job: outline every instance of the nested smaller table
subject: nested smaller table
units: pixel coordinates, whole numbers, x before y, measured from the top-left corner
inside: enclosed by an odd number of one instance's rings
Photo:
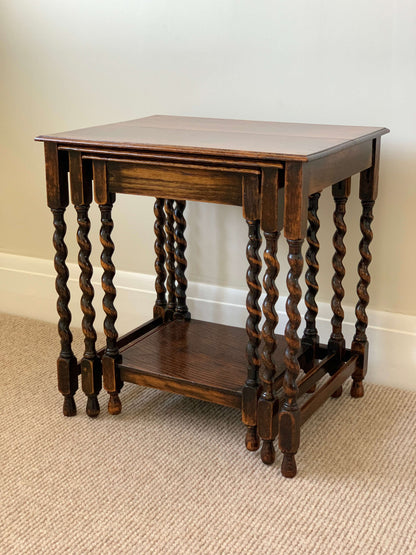
[[[261,458],[266,465],[275,462],[274,440],[278,434],[282,454],[282,475],[292,478],[296,473],[295,455],[299,447],[301,426],[327,398],[340,396],[343,382],[352,375],[351,396],[362,397],[368,356],[367,317],[372,211],[377,194],[380,139],[389,130],[382,128],[316,125],[158,116],[36,138],[45,143],[47,199],[53,214],[56,279],[61,349],[58,359],[58,388],[64,396],[64,415],[76,414],[74,399],[80,373],[89,416],[99,415],[98,395],[102,382],[109,395],[108,411],[113,414],[121,412],[120,392],[125,381],[153,387],[240,409],[246,431],[246,448],[257,451],[262,441]],[[246,329],[192,320],[186,302],[186,201],[200,201],[240,206],[248,225],[247,316]],[[117,193],[155,196],[156,299],[152,319],[119,339],[115,325],[116,320],[112,230],[112,209]],[[342,309],[346,226],[343,220],[351,187],[351,176],[360,172],[359,195],[362,203],[360,252],[356,332],[348,349],[341,328],[344,314]],[[316,325],[318,282],[318,203],[321,191],[332,186],[335,225],[333,266],[332,331],[326,343],[321,343]],[[81,299],[85,348],[82,360],[76,361],[71,344],[67,257],[64,212],[69,203],[68,173],[72,202],[77,212]],[[89,210],[93,190],[101,212],[102,277],[106,348],[97,353],[93,301]],[[288,244],[287,321],[284,337],[274,334],[278,319],[275,310],[278,293],[275,282],[278,273],[277,244],[282,229]],[[303,267],[302,246],[305,236],[308,244],[306,255],[306,327],[301,340],[297,332],[301,322],[298,306],[302,294],[299,281]],[[259,306],[262,232],[265,240],[263,288],[266,294],[261,311]],[[262,312],[265,318],[261,332],[259,328]]]

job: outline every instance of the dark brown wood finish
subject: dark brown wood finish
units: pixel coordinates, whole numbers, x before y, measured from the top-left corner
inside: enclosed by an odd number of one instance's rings
[[[79,247],[78,262],[81,272],[79,279],[80,288],[82,292],[81,303],[81,309],[83,313],[82,328],[84,335],[84,353],[80,366],[83,390],[88,399],[86,410],[87,414],[92,417],[98,416],[100,409],[97,395],[101,391],[102,375],[101,361],[96,352],[96,343],[97,335],[94,327],[95,311],[93,306],[94,290],[91,282],[93,271],[90,261],[91,245],[89,238],[90,222],[88,215],[90,205],[92,201],[92,166],[90,161],[83,161],[80,152],[69,151],[69,165],[71,188],[71,199],[76,209],[78,226],[77,239]]]
[[[332,261],[334,272],[332,280],[332,286],[334,293],[331,302],[331,306],[333,314],[331,321],[332,328],[332,332],[328,342],[328,350],[336,354],[334,361],[338,366],[340,361],[344,358],[345,348],[345,340],[342,331],[342,324],[344,317],[344,312],[342,306],[342,302],[345,292],[342,283],[345,273],[345,269],[343,262],[346,252],[346,248],[344,242],[344,237],[347,230],[344,218],[346,211],[346,205],[351,189],[351,179],[349,178],[332,186],[332,193],[335,203],[335,210],[333,215],[333,219],[336,229],[333,238],[333,243],[335,251]],[[339,396],[340,391],[336,391],[335,396]]]
[[[155,284],[155,288],[157,296],[153,311],[155,318],[160,316],[164,317],[167,304],[166,297],[166,286],[165,284],[167,275],[165,267],[166,257],[165,247],[166,237],[164,229],[165,221],[166,220],[164,208],[165,202],[163,198],[157,198],[154,205],[154,213],[156,218],[154,228],[156,238],[155,240],[154,247],[156,255],[155,266],[156,277]]]
[[[210,202],[242,206],[242,184],[244,176],[251,172],[255,175],[260,172],[253,170],[244,170],[237,168],[218,168],[214,169],[193,164],[165,164],[153,165],[111,160],[107,164],[109,190],[113,192],[144,195],[166,195],[173,196],[177,199]]]
[[[278,420],[279,404],[275,389],[275,383],[277,376],[274,354],[276,347],[275,329],[278,322],[275,306],[278,299],[278,290],[275,283],[279,270],[279,264],[276,256],[278,240],[282,223],[278,218],[279,212],[278,202],[279,174],[278,170],[271,168],[264,168],[262,172],[261,189],[261,222],[265,238],[264,260],[266,267],[263,282],[263,288],[266,294],[262,309],[265,320],[262,329],[262,338],[263,346],[262,350],[260,376],[262,389],[258,404],[258,431],[262,440],[261,459],[266,464],[272,464],[275,459],[274,441],[278,431]]]
[[[306,309],[305,320],[306,324],[302,340],[303,344],[311,346],[310,357],[302,368],[306,374],[313,368],[317,358],[317,348],[319,345],[319,336],[316,324],[316,320],[318,312],[318,307],[316,303],[316,298],[319,288],[317,281],[317,275],[319,271],[319,264],[317,259],[317,255],[320,246],[317,235],[320,225],[318,214],[318,206],[320,193],[315,193],[309,196],[308,213],[308,223],[307,236],[308,248],[306,252],[305,258],[308,268],[305,274],[305,281],[307,286],[307,290],[305,294],[305,301]],[[309,393],[314,393],[314,386],[311,387]]]
[[[317,235],[320,225],[318,214],[318,204],[321,193],[314,193],[309,197],[308,216],[308,220],[309,224],[307,232],[307,237],[308,247],[305,258],[308,268],[305,274],[305,281],[307,286],[307,290],[305,296],[305,302],[307,310],[305,316],[306,325],[302,341],[311,345],[319,344],[319,335],[316,326],[316,319],[318,312],[318,307],[316,303],[316,298],[319,288],[317,281],[317,275],[319,271],[319,264],[317,259],[317,255],[320,247]]]
[[[103,309],[105,313],[104,326],[104,330],[106,337],[106,349],[102,359],[103,375],[103,384],[109,395],[108,411],[112,414],[119,414],[121,411],[121,402],[118,395],[123,385],[119,375],[118,363],[120,359],[117,342],[118,334],[115,326],[115,322],[117,318],[117,312],[114,305],[114,301],[116,296],[116,290],[113,281],[115,273],[115,268],[112,259],[114,247],[111,237],[113,226],[111,214],[113,202],[105,204],[100,204],[101,220],[100,240],[103,248],[101,256],[101,264],[103,269],[102,282],[102,287],[104,292],[103,303]]]
[[[166,317],[171,319],[176,309],[175,282],[175,250],[174,227],[174,199],[165,199],[165,209],[166,217],[165,224],[166,246],[166,263],[167,277],[166,286],[168,294]]]
[[[174,252],[175,266],[175,277],[176,285],[175,289],[176,305],[175,311],[173,315],[174,319],[182,319],[189,320],[191,316],[186,303],[187,278],[185,274],[187,266],[187,261],[185,257],[185,254],[187,243],[184,235],[186,227],[186,221],[184,215],[184,211],[186,206],[186,202],[177,200],[175,204],[174,217],[175,226],[174,227],[174,238],[176,247]]]
[[[368,287],[370,283],[369,265],[372,259],[369,247],[373,237],[371,226],[373,218],[373,209],[378,192],[378,174],[380,155],[380,138],[373,140],[373,163],[371,167],[360,174],[360,196],[362,207],[362,214],[360,220],[360,225],[362,236],[359,246],[361,258],[358,267],[359,281],[357,286],[358,302],[355,310],[357,319],[355,332],[351,348],[360,354],[357,365],[357,368],[353,375],[353,382],[351,388],[351,396],[357,398],[363,397],[364,393],[363,383],[362,383],[367,371],[368,357],[368,351],[369,347],[366,332],[368,321],[366,310],[369,302]]]
[[[109,411],[116,415],[121,409],[119,394],[124,381],[157,388],[241,409],[248,449],[256,450],[262,438],[261,460],[269,465],[275,458],[273,442],[279,429],[279,446],[283,454],[282,475],[292,478],[296,473],[295,456],[300,444],[300,427],[329,396],[339,396],[344,381],[352,375],[351,396],[362,397],[368,356],[367,317],[372,210],[377,193],[381,136],[389,130],[377,128],[223,120],[156,115],[148,118],[36,138],[45,142],[46,175],[48,204],[54,215],[59,327],[62,349],[58,361],[58,385],[64,397],[64,414],[75,414],[74,396],[79,371],[83,368],[83,388],[89,399],[89,415],[99,414],[96,395],[100,387],[99,360],[102,356],[104,386],[110,395]],[[190,200],[241,206],[249,228],[247,286],[247,330],[191,320],[186,302],[185,205]],[[154,319],[119,339],[115,326],[116,321],[112,229],[112,209],[116,193],[156,196],[155,209],[156,294]],[[362,204],[359,275],[356,332],[350,349],[346,348],[342,332],[342,289],[345,225],[343,217],[350,186],[350,176],[360,172],[360,197]],[[335,202],[333,329],[327,346],[320,344],[316,322],[318,281],[318,201],[321,190],[331,185]],[[85,352],[79,366],[71,349],[68,277],[64,213],[68,200],[67,174],[71,172],[71,196],[77,212]],[[96,353],[91,275],[88,208],[91,202],[91,167],[94,180],[94,197],[101,210],[101,231],[106,348]],[[284,336],[275,336],[277,288],[275,283],[278,271],[277,240],[282,229],[289,245],[288,297],[286,307],[288,321]],[[302,243],[308,237],[306,284],[306,328],[301,342],[297,333],[300,322],[298,306],[301,297]],[[264,324],[260,335],[260,228],[265,237]],[[300,395],[313,391],[319,380],[319,388],[302,402]]]
[[[181,320],[170,321],[158,326],[120,349],[122,360],[119,365],[121,380],[157,388],[241,409],[242,393],[246,380],[245,352],[247,341],[246,329],[205,322],[193,319],[189,321]],[[286,343],[283,336],[276,335],[276,358],[280,361],[276,368],[276,375],[282,377],[284,373],[283,355]]]
[[[301,252],[303,239],[295,239],[287,238],[289,248],[288,261],[290,267],[286,281],[289,294],[286,304],[286,309],[288,320],[285,330],[285,336],[287,343],[285,354],[286,371],[283,386],[285,396],[279,416],[279,446],[283,454],[283,459],[281,468],[282,474],[286,477],[294,477],[297,471],[295,458],[300,442],[300,411],[297,403],[298,391],[297,380],[300,370],[300,366],[297,356],[300,346],[300,342],[297,332],[301,322],[298,306],[301,296],[301,289],[299,283],[299,278],[302,272],[303,260]]]
[[[189,154],[199,154],[203,153],[221,157],[226,156],[250,159],[261,159],[281,161],[296,160],[304,162],[334,154],[356,144],[365,143],[388,132],[386,128],[267,122],[182,117],[158,115],[140,119],[50,135],[43,135],[36,139],[76,147],[94,147],[110,149],[133,150],[140,148],[144,151]]]
[[[249,239],[246,250],[246,255],[249,265],[246,276],[248,291],[246,302],[248,316],[246,321],[247,343],[246,347],[247,365],[247,377],[242,395],[242,421],[247,426],[245,442],[247,450],[256,451],[260,445],[258,430],[258,398],[261,391],[259,374],[260,366],[260,355],[259,350],[261,339],[261,334],[259,327],[262,312],[258,303],[262,289],[259,279],[259,274],[261,270],[261,258],[258,252],[262,243],[260,227],[261,212],[260,199],[260,182],[255,175],[246,175],[243,181],[243,214],[248,225],[248,233]]]
[[[285,353],[285,360],[286,370],[283,384],[284,398],[279,415],[279,447],[283,454],[281,470],[284,477],[294,477],[297,471],[295,456],[299,447],[300,439],[300,411],[297,401],[298,393],[297,378],[300,371],[300,367],[297,356],[300,346],[300,342],[297,332],[301,322],[298,306],[301,296],[301,290],[299,280],[303,267],[302,246],[306,232],[307,218],[307,192],[303,187],[303,167],[299,162],[287,163],[285,179],[285,196],[284,231],[289,249],[288,257],[289,269],[286,282],[289,294],[286,304],[286,309],[288,320],[285,330],[287,345]]]
[[[345,149],[339,151],[327,158],[318,158],[311,161],[304,166],[305,182],[310,195],[347,178],[367,168],[371,167],[372,161],[372,154],[371,141],[363,143],[354,144]]]
[[[78,372],[77,362],[72,349],[72,334],[70,329],[71,313],[69,308],[70,294],[67,284],[69,277],[69,272],[66,264],[67,248],[65,242],[66,226],[64,215],[69,202],[68,183],[68,158],[67,153],[60,153],[55,143],[45,143],[44,147],[45,157],[47,200],[48,205],[52,212],[54,229],[53,244],[55,249],[54,264],[56,274],[55,287],[58,295],[57,310],[59,317],[58,326],[61,348],[57,362],[58,388],[64,397],[63,412],[64,416],[73,416],[77,413],[74,399],[74,395],[78,388]]]
[[[259,375],[260,361],[259,348],[261,340],[261,334],[259,328],[262,313],[258,302],[261,294],[262,288],[259,279],[259,274],[261,270],[261,259],[259,255],[259,250],[261,245],[260,222],[258,219],[252,220],[247,219],[249,240],[247,245],[246,254],[249,265],[246,276],[248,292],[246,303],[247,310],[249,314],[246,323],[246,331],[248,336],[248,340],[246,349],[247,361],[247,379],[243,390],[242,407],[242,421],[247,426],[246,439],[246,446],[248,450],[254,451],[259,448],[259,438],[257,430],[257,407],[259,392]]]
[[[244,329],[231,327],[194,320],[174,320],[159,327],[121,350],[122,360],[120,367],[122,380],[166,390],[225,405],[241,408],[241,392],[245,381],[246,373],[244,361],[246,334]]]
[[[102,245],[101,263],[103,270],[101,282],[104,293],[103,302],[103,309],[105,313],[104,330],[106,337],[106,348],[102,360],[103,383],[104,387],[109,394],[108,410],[110,414],[119,414],[121,410],[121,402],[119,396],[123,383],[120,378],[118,364],[120,360],[118,344],[118,335],[115,325],[117,314],[114,304],[116,290],[113,281],[115,273],[115,267],[112,261],[112,257],[114,250],[114,244],[111,238],[111,234],[113,229],[112,208],[115,201],[115,193],[109,192],[106,165],[102,160],[94,160],[93,165],[94,192],[96,201],[99,205],[101,216],[100,240]]]

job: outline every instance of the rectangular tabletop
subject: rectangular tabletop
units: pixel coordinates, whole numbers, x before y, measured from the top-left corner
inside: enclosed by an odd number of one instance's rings
[[[194,153],[259,159],[308,161],[319,158],[387,133],[388,129],[380,127],[370,127],[285,123],[237,120],[155,115],[139,119],[37,137],[41,141],[50,141],[74,147],[87,146],[171,152]]]

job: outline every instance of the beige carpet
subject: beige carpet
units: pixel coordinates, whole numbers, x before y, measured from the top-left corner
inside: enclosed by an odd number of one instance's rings
[[[283,479],[279,473],[280,455],[274,467],[263,466],[257,453],[246,452],[243,441],[244,431],[237,411],[127,384],[122,392],[123,413],[111,418],[104,409],[98,419],[92,421],[85,414],[83,393],[77,392],[78,416],[66,419],[61,413],[62,400],[56,389],[55,362],[58,347],[55,325],[3,315],[0,319],[1,355],[1,428],[0,552],[6,554],[99,554],[182,554],[251,554],[372,553],[377,554],[416,553],[416,394],[377,386],[368,386],[364,400],[351,399],[346,391],[339,400],[330,399],[302,429],[302,446],[297,458],[299,473],[294,480]],[[106,395],[102,393],[99,400],[105,407]]]

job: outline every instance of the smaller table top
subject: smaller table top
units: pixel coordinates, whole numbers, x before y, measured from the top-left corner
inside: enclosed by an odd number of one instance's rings
[[[72,146],[123,148],[129,150],[141,150],[209,154],[235,157],[306,161],[321,157],[360,142],[366,141],[389,132],[387,128],[377,127],[349,126],[285,123],[155,115],[144,118],[50,135],[39,136],[35,140],[56,142]]]

